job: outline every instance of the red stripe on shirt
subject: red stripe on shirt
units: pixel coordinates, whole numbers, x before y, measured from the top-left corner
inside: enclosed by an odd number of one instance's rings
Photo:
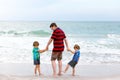
[[[63,31],[59,28],[58,28],[55,30],[54,31],[51,37],[53,39],[54,39],[53,45],[54,45],[53,51],[63,51],[64,49],[64,45],[63,41],[65,37],[66,39],[66,37]]]

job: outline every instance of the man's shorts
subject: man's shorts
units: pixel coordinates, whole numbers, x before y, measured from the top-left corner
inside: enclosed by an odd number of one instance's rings
[[[40,64],[40,60],[34,60],[34,65],[39,65]]]
[[[73,69],[76,65],[78,63],[72,60],[68,63]]]
[[[52,52],[51,58],[51,62],[52,61],[57,59],[58,61],[62,60],[62,52]]]

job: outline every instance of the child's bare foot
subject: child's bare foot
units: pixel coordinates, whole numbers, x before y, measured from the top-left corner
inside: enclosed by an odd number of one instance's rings
[[[40,72],[39,76],[43,76],[42,72],[41,74]]]
[[[75,76],[75,74],[72,74],[72,76]]]

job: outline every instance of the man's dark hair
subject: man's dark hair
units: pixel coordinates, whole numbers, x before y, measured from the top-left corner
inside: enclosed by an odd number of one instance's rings
[[[56,23],[51,23],[50,28],[54,26],[57,27]]]

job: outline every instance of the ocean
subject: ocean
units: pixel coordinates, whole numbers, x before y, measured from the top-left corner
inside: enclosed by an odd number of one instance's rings
[[[80,50],[81,52],[80,60],[79,64],[119,64],[120,62],[120,22],[90,22],[70,21],[56,21],[57,25],[64,31],[67,37],[68,42],[71,49],[73,50],[73,46],[76,44],[79,44],[81,48]],[[0,24],[0,63],[33,63],[32,51],[33,47],[32,45],[34,41],[39,41],[40,45],[39,47],[40,49],[44,49],[45,48],[50,37],[52,33],[51,28],[50,30],[49,25],[53,22],[47,21],[1,21]],[[49,50],[44,53],[41,54],[41,63],[45,63],[48,64],[52,63],[50,61],[52,49],[52,43],[49,47]],[[63,53],[63,64],[67,64],[72,58],[73,54],[72,54],[65,49]]]

